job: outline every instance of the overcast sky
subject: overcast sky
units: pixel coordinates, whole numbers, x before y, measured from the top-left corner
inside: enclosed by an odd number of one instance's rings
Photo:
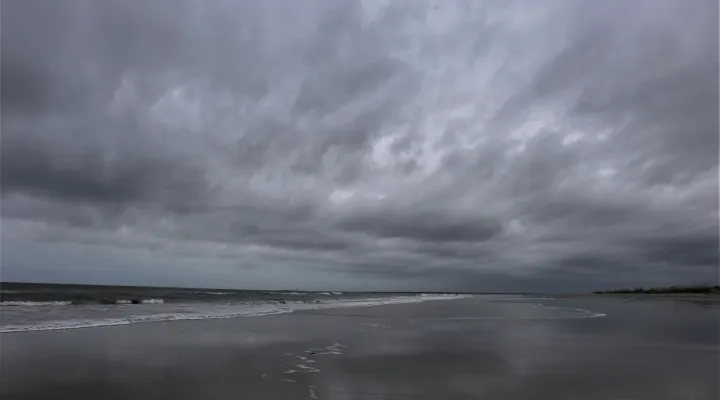
[[[718,6],[716,0],[364,1],[2,0],[2,280],[256,288],[518,291],[567,291],[696,282],[718,282]]]

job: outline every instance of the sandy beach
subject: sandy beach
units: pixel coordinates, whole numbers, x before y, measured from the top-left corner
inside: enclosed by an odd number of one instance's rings
[[[717,308],[681,302],[626,302],[607,298],[521,300],[510,298],[476,296],[466,299],[371,307],[301,311],[290,314],[210,320],[143,323],[121,326],[2,334],[2,366],[0,393],[4,399],[294,399],[479,399],[643,399],[712,400],[718,397],[718,343]]]
[[[546,297],[559,298],[610,298],[630,300],[642,300],[665,301],[683,301],[711,305],[720,305],[720,294],[703,294],[683,293],[671,294],[667,293],[649,294],[617,293],[604,293],[600,294],[550,294]]]

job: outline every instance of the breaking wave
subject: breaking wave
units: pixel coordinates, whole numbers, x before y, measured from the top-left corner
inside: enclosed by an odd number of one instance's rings
[[[383,305],[416,303],[433,300],[445,300],[469,297],[464,295],[455,296],[411,296],[331,301],[320,303],[295,302],[289,303],[268,302],[259,304],[255,303],[247,303],[220,305],[211,303],[197,304],[193,307],[185,307],[181,313],[179,309],[173,309],[172,303],[157,307],[157,311],[166,311],[153,314],[137,315],[127,315],[122,317],[104,318],[90,317],[86,319],[80,318],[76,315],[71,319],[35,322],[30,324],[4,325],[0,327],[0,333],[72,329],[132,324],[137,323],[184,320],[222,319],[228,318],[288,313],[300,310],[307,310],[331,308],[367,307]],[[145,304],[161,304],[163,299],[148,299]],[[129,306],[128,310],[136,309]]]
[[[14,307],[25,306],[30,307],[45,306],[43,307],[52,306],[63,306],[87,304],[67,300],[65,301],[4,301],[0,302],[0,306]],[[161,298],[157,299],[129,299],[107,300],[99,300],[96,304],[101,304],[110,305],[114,304],[118,305],[141,304],[163,304],[164,300]]]
[[[70,301],[4,301],[0,302],[0,306],[57,306],[70,305],[73,303]]]
[[[223,292],[199,292],[195,291],[197,292],[192,292],[193,294],[200,295],[232,295],[235,293]]]
[[[165,300],[161,299],[147,299],[145,300],[141,300],[140,303],[143,304],[163,304]]]

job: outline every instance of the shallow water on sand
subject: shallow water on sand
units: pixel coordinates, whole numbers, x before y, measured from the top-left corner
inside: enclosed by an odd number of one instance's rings
[[[2,334],[2,369],[0,389],[1,398],[206,399],[445,399],[574,400],[581,399],[714,400],[718,398],[718,309],[682,302],[652,301],[625,301],[617,299],[525,299],[491,296],[465,299],[359,308],[331,308],[268,316],[197,321],[176,321],[88,329]]]

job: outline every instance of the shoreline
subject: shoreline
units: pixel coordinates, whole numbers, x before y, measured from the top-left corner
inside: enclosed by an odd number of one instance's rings
[[[642,294],[626,293],[593,293],[589,294],[578,294],[556,295],[548,295],[549,298],[609,298],[633,300],[648,300],[671,301],[681,301],[712,305],[720,305],[720,294],[671,293]]]
[[[66,320],[46,321],[25,325],[9,325],[3,324],[0,328],[0,334],[8,334],[30,332],[71,330],[153,323],[198,320],[228,319],[246,317],[254,317],[283,314],[290,314],[302,311],[309,311],[362,308],[404,304],[414,304],[439,301],[456,300],[472,297],[471,295],[417,295],[415,296],[404,296],[354,299],[350,300],[327,301],[321,303],[297,301],[298,302],[234,304],[234,308],[223,310],[217,314],[207,312],[196,314],[184,312],[169,312],[165,310],[158,309],[155,313],[131,315],[93,320]],[[44,307],[78,307],[61,303],[60,305],[48,305]],[[14,308],[24,306],[5,306]]]
[[[0,398],[25,399],[52,399],[56,398],[126,400],[227,398],[250,397],[257,400],[298,399],[401,399],[422,398],[462,400],[489,398],[512,400],[590,399],[595,400],[622,398],[679,400],[687,398],[689,391],[697,400],[717,399],[717,329],[712,319],[715,311],[700,307],[677,307],[661,301],[647,304],[567,299],[561,307],[538,307],[531,302],[496,302],[479,296],[451,301],[432,301],[376,307],[312,310],[254,318],[233,318],[204,321],[178,321],[172,324],[135,324],[108,328],[68,330],[3,336],[3,372],[0,376]],[[609,314],[614,318],[576,318],[573,310],[582,308]]]

